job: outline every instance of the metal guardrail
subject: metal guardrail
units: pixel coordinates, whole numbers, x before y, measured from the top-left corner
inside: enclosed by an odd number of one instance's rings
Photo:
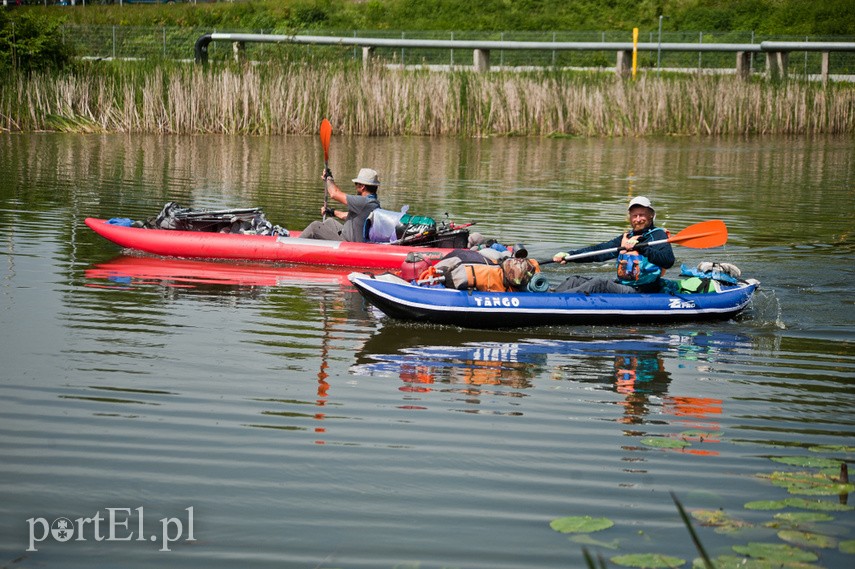
[[[767,73],[772,77],[784,77],[787,73],[788,53],[793,51],[820,52],[823,56],[821,77],[826,82],[828,77],[828,53],[833,52],[855,52],[855,42],[800,42],[766,41],[758,43],[709,43],[605,42],[509,41],[384,38],[236,33],[214,33],[200,36],[194,45],[195,61],[202,64],[207,63],[208,46],[213,41],[233,42],[238,57],[246,43],[285,43],[294,44],[361,47],[363,51],[363,60],[367,65],[375,48],[412,48],[452,50],[457,49],[473,50],[473,67],[480,72],[490,70],[490,50],[600,51],[617,51],[617,73],[626,74],[629,68],[629,56],[633,50],[655,52],[728,52],[736,54],[736,73],[746,77],[750,72],[749,54],[766,53]]]
[[[523,41],[459,40],[352,37],[340,36],[279,35],[273,34],[231,33],[215,33],[202,35],[196,43],[197,57],[200,44],[205,45],[213,41],[310,44],[367,47],[398,47],[453,49],[510,50],[547,50],[620,51],[631,50],[633,46],[632,42],[573,42]],[[641,42],[637,44],[639,51],[735,52],[743,51],[756,53],[774,51],[855,51],[855,42],[796,42],[765,41],[758,43],[669,43]]]
[[[289,35],[239,33],[212,33],[201,36],[196,45],[196,55],[200,55],[199,48],[215,41],[253,43],[285,43],[364,47],[419,48],[493,50],[543,50],[620,51],[631,50],[634,45],[630,42],[569,42],[523,41],[460,40],[385,38],[331,36]],[[661,46],[662,51],[752,51],[759,52],[761,44],[728,44],[664,43]],[[660,44],[647,42],[637,44],[640,51],[656,51]],[[850,49],[855,50],[854,42]]]

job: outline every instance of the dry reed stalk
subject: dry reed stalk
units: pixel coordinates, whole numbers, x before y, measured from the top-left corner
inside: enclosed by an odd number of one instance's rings
[[[642,75],[637,81],[626,81],[613,76],[579,76],[556,72],[479,74],[462,71],[444,73],[395,70],[376,65],[368,74],[360,68],[331,64],[324,68],[295,65],[265,68],[250,66],[206,70],[196,67],[90,68],[60,75],[38,74],[0,85],[0,106],[5,124],[17,130],[91,130],[158,133],[301,134],[315,132],[319,116],[334,118],[338,132],[367,135],[532,135],[635,136],[649,134],[791,134],[852,133],[855,128],[855,90],[848,86],[822,86],[795,81],[778,84],[719,76],[668,78]]]

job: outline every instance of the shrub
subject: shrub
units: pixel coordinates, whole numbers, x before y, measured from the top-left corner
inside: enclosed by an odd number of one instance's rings
[[[0,12],[0,69],[6,70],[34,71],[63,68],[72,62],[73,49],[63,41],[61,20],[27,12],[16,20],[10,19],[4,12]]]

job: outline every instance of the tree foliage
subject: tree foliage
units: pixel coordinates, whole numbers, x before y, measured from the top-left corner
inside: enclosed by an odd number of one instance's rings
[[[36,13],[24,13],[21,17],[11,20],[5,12],[0,12],[0,70],[10,70],[31,71],[65,67],[72,61],[73,51],[63,40],[61,27],[62,20],[52,18]]]

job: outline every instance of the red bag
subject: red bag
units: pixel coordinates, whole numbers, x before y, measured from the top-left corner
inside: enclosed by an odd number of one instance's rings
[[[432,266],[433,263],[421,256],[416,254],[408,254],[406,260],[402,263],[401,270],[401,278],[410,282],[418,279],[420,274]]]

